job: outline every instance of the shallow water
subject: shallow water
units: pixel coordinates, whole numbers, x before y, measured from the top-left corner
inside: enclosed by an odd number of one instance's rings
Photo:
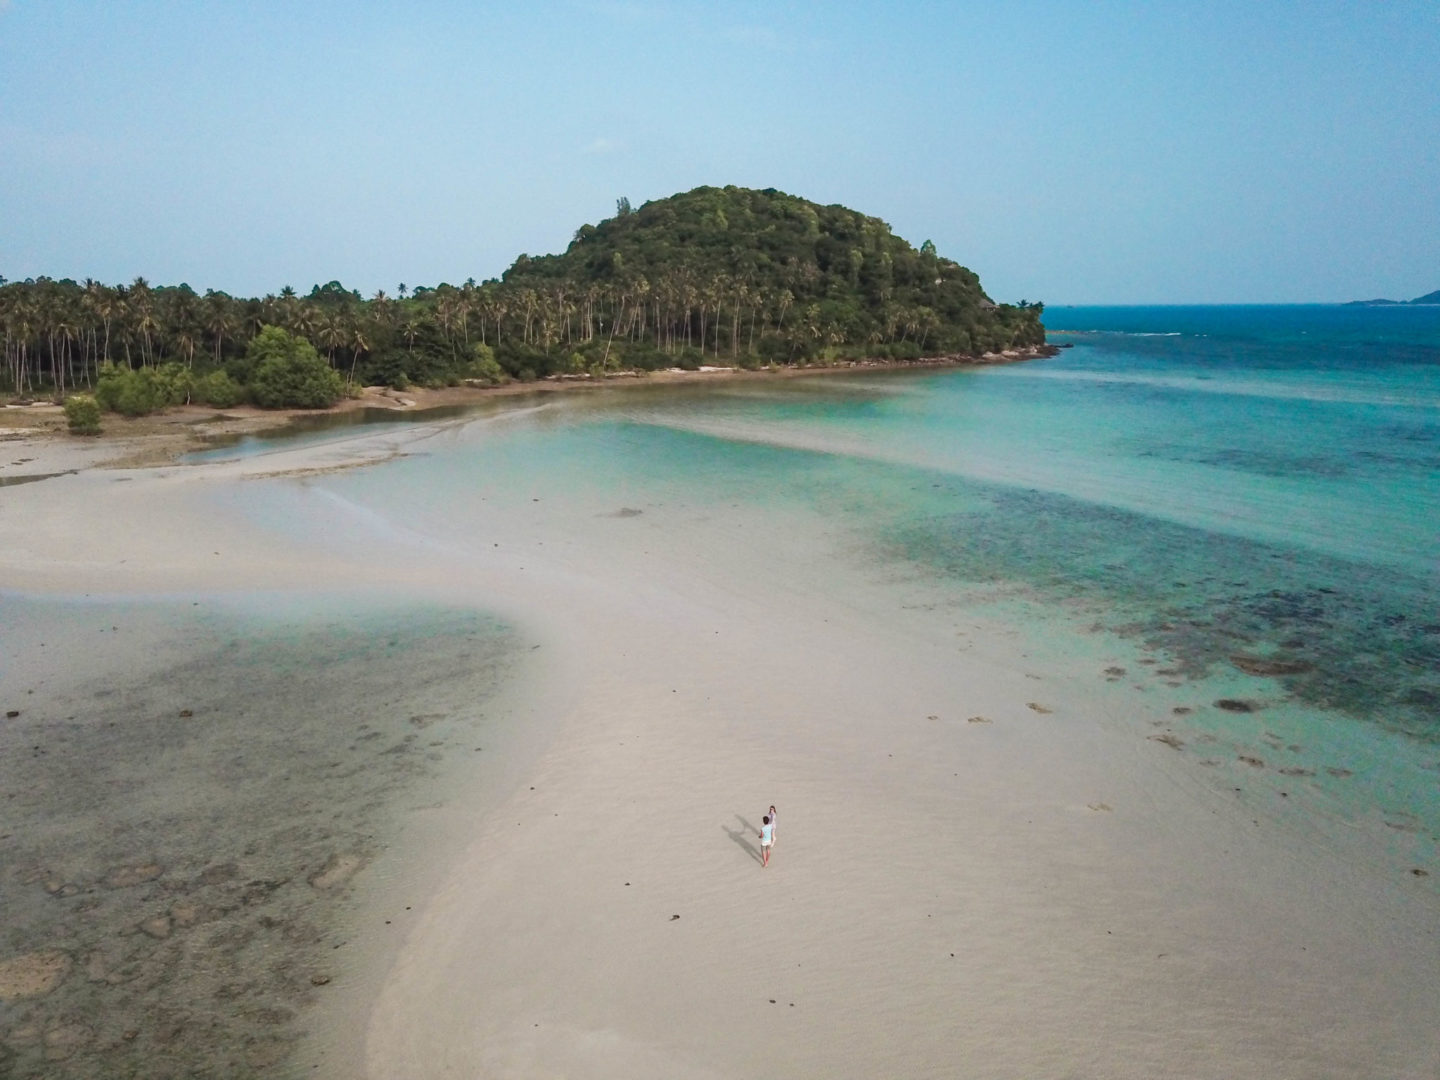
[[[474,781],[473,759],[499,735],[486,707],[516,654],[513,632],[475,611],[333,596],[261,597],[68,602],[5,596],[4,709],[18,713],[0,722],[0,789],[5,793],[0,849],[4,957],[59,953],[67,974],[49,995],[0,1002],[0,1075],[70,1078],[283,1075],[308,1022],[307,1009],[353,976],[351,936],[387,931],[351,925],[352,877],[370,878],[385,867],[412,798],[445,799],[457,769]]]
[[[1436,571],[1440,563],[1440,313],[1338,308],[1070,309],[1050,314],[1073,346],[1052,359],[997,368],[660,387],[564,402],[507,423],[479,423],[427,448],[427,456],[325,481],[326,492],[381,521],[460,551],[484,534],[486,515],[545,499],[597,517],[629,506],[708,564],[727,561],[733,573],[771,573],[803,592],[840,587],[826,559],[878,576],[897,573],[941,602],[991,611],[1060,656],[1130,650],[1123,675],[1095,673],[1110,683],[1142,682],[1185,752],[1210,768],[1234,768],[1323,813],[1392,821],[1408,859],[1431,860],[1440,827],[1440,631]]]
[[[319,413],[291,418],[282,428],[260,434],[229,434],[206,437],[207,448],[184,455],[181,460],[190,464],[239,459],[307,444],[326,442],[351,436],[361,429],[372,431],[394,429],[435,422],[474,412],[475,406],[462,405],[410,410],[383,408],[365,408],[333,413]]]

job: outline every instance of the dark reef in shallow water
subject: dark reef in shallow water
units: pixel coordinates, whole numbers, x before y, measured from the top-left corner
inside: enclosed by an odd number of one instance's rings
[[[513,648],[504,628],[469,611],[400,608],[290,621],[187,620],[179,653],[109,684],[78,676],[70,686],[41,688],[0,725],[0,789],[7,793],[0,845],[4,915],[0,962],[0,1075],[88,1080],[116,1077],[238,1077],[283,1075],[302,1032],[306,1009],[345,968],[350,885],[372,860],[384,859],[397,805],[451,761],[472,754],[487,724],[481,712]],[[127,630],[124,608],[81,609],[102,630]]]
[[[996,487],[945,477],[938,488],[985,498],[983,509],[902,522],[885,534],[884,547],[893,557],[921,562],[960,582],[1014,581],[1035,590],[1040,598],[1097,605],[1097,627],[1132,638],[1169,657],[1173,674],[1195,679],[1226,667],[1274,680],[1277,694],[1429,741],[1440,741],[1440,634],[1431,618],[1433,595],[1427,584],[1395,571],[1168,522],[1055,494]]]

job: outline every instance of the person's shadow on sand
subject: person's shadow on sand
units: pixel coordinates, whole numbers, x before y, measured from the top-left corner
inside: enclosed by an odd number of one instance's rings
[[[730,838],[734,842],[739,846],[754,860],[763,864],[763,859],[759,850],[750,842],[749,837],[756,835],[757,831],[746,819],[737,814],[736,819],[740,824],[740,829],[733,829],[723,825],[722,828]]]

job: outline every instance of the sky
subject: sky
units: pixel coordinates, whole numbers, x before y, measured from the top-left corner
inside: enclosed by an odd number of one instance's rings
[[[926,2],[607,0],[216,3],[191,0],[0,0],[0,275],[180,284],[250,296],[337,280],[362,292],[498,277],[518,255],[563,251],[578,226],[611,216],[621,195],[635,206],[701,185],[771,188],[883,218],[899,235],[972,267],[995,300],[1079,304],[1331,302],[1376,297],[1408,299],[1440,287],[1440,3],[1435,0]]]

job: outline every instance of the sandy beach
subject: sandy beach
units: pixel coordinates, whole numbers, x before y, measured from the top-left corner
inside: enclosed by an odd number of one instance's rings
[[[701,545],[697,512],[619,503],[601,516],[545,492],[497,506],[471,546],[440,545],[327,496],[326,472],[423,452],[464,421],[451,420],[215,464],[100,469],[92,445],[31,435],[4,445],[33,475],[64,474],[0,491],[0,591],[35,598],[337,593],[472,608],[504,619],[524,652],[486,706],[506,736],[482,767],[457,755],[403,790],[404,822],[339,884],[349,899],[340,928],[350,952],[297,1000],[295,1030],[274,1061],[295,1075],[393,1080],[445,1077],[765,1077],[1425,1078],[1440,1075],[1440,902],[1432,878],[1389,873],[1375,854],[1384,832],[1294,817],[1270,789],[1251,786],[1243,762],[1201,775],[1162,741],[1175,697],[1107,684],[1101,672],[1118,658],[1054,654],[966,611],[933,604],[903,581],[847,577],[821,590],[800,552],[777,540],[763,557],[734,540],[746,519],[708,521]],[[0,1009],[10,1061],[105,1062],[110,1030],[49,1008],[85,970],[61,945],[59,982],[38,994],[13,992]],[[0,709],[37,684],[54,697],[82,676],[27,644],[10,659]],[[263,487],[309,527],[281,533],[231,501]],[[783,821],[769,868],[759,865],[760,816],[774,802]],[[426,687],[400,684],[387,708],[404,720]],[[9,936],[0,964],[48,948]],[[0,846],[2,887],[20,890],[19,868]]]

